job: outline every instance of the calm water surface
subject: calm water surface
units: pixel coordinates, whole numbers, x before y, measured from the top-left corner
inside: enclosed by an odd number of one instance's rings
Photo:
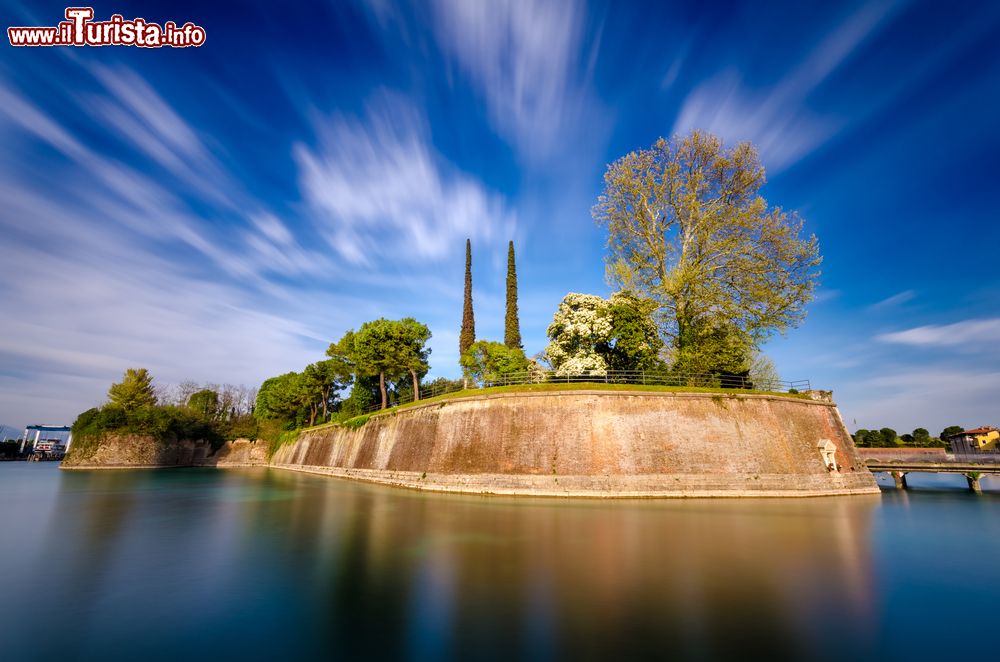
[[[186,470],[68,473],[51,463],[0,463],[0,660],[112,659],[601,659],[944,659],[991,650],[1000,578],[1000,494],[968,495],[962,478],[913,478],[910,483],[934,488],[837,499],[754,500],[577,501],[436,495],[276,471]]]

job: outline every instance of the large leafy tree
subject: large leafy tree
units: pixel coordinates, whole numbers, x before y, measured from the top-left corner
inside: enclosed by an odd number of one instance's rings
[[[428,327],[412,318],[405,318],[395,323],[399,326],[400,341],[404,346],[405,368],[410,374],[412,380],[413,400],[420,400],[420,389],[419,385],[420,377],[429,370],[428,358],[431,351],[426,345],[432,335]]]
[[[797,215],[769,205],[758,193],[765,182],[765,172],[754,146],[746,142],[726,149],[718,137],[697,131],[687,136],[659,140],[649,148],[632,152],[609,165],[604,178],[604,190],[593,210],[594,219],[608,230],[608,276],[612,282],[657,302],[659,328],[675,352],[675,358],[683,363],[725,334],[727,342],[740,342],[744,356],[774,331],[782,332],[800,323],[805,305],[812,299],[821,261],[815,236],[801,237],[803,224]]]
[[[506,306],[504,343],[507,347],[523,349],[519,323],[518,306],[517,280],[514,248],[513,241],[509,241],[506,283]]]
[[[109,388],[108,395],[110,403],[125,410],[130,411],[144,407],[150,407],[156,405],[156,397],[151,375],[146,368],[128,368],[124,373],[122,381],[114,384]]]
[[[368,376],[378,376],[381,399],[381,408],[386,408],[388,403],[388,394],[386,388],[386,378],[408,371],[412,361],[412,352],[400,322],[381,318],[363,324],[354,336],[353,356],[358,374]]]
[[[261,385],[258,391],[254,415],[259,419],[282,419],[288,421],[296,421],[303,405],[303,381],[301,373],[290,372],[283,375],[265,380]]]
[[[529,371],[529,362],[522,349],[515,347],[510,347],[503,343],[485,340],[479,340],[470,347],[462,356],[460,360],[465,373],[480,383],[496,382],[505,376]]]
[[[882,447],[893,447],[897,445],[898,434],[893,428],[884,427],[878,431],[882,443]]]
[[[598,351],[604,355],[609,368],[613,370],[651,370],[659,367],[660,361],[658,357],[663,344],[652,316],[656,308],[656,304],[647,299],[643,299],[628,291],[614,293],[608,302],[607,313],[611,321],[611,332],[609,337],[598,347]]]

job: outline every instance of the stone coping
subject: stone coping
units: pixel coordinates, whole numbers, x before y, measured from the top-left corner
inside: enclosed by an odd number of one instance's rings
[[[632,396],[677,398],[710,399],[758,399],[800,403],[810,405],[816,405],[835,408],[836,404],[831,401],[824,401],[790,395],[755,393],[730,393],[669,391],[619,390],[611,389],[561,389],[548,391],[520,391],[500,392],[451,398],[406,406],[405,408],[388,411],[378,410],[369,414],[369,420],[432,407],[456,403],[483,401],[513,397],[539,397],[592,395],[626,397]],[[329,428],[343,427],[335,422],[301,429],[300,434],[308,433]]]
[[[424,474],[415,472],[340,468],[314,465],[270,464],[270,468],[435,492],[506,496],[564,497],[605,499],[614,498],[800,497],[814,497],[881,494],[881,490],[875,485],[865,484],[861,474],[848,474],[838,477],[837,486],[823,485],[818,481],[815,487],[791,488],[789,484],[808,482],[810,477],[798,474],[738,475],[720,475],[716,477],[692,474],[603,475],[593,476],[517,474]],[[246,465],[228,465],[220,468],[247,468]],[[723,483],[730,483],[733,487],[718,487]],[[660,485],[672,485],[668,490]]]

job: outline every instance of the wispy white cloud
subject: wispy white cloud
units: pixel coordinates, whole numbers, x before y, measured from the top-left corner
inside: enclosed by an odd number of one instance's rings
[[[23,142],[34,139],[60,154],[48,168],[25,172],[11,151],[0,155],[0,258],[13,276],[0,289],[0,304],[5,314],[4,332],[0,337],[0,417],[8,423],[71,420],[79,410],[100,402],[108,385],[126,366],[148,366],[161,382],[189,380],[257,383],[273,374],[299,368],[318,357],[330,334],[354,323],[341,307],[315,304],[325,298],[295,296],[305,288],[288,289],[283,277],[308,275],[305,286],[332,268],[328,256],[303,248],[291,226],[233,185],[228,177],[210,174],[224,166],[210,153],[185,121],[132,73],[123,75],[136,88],[91,98],[111,113],[95,121],[94,128],[114,134],[118,119],[130,118],[132,131],[116,134],[137,146],[137,154],[164,167],[168,175],[156,178],[105,153],[101,143],[76,134],[35,102],[0,80],[0,127]],[[247,205],[238,213],[191,181],[199,177]],[[223,231],[212,226],[211,215],[226,214]],[[209,216],[193,213],[186,199],[195,200]],[[173,163],[167,153],[184,156],[184,163]],[[365,313],[364,302],[352,308]]]
[[[869,306],[870,309],[882,309],[895,307],[913,300],[916,296],[916,292],[911,289],[909,290],[905,290],[881,300]]]
[[[820,288],[815,294],[812,301],[814,304],[818,304],[835,300],[841,297],[842,291],[838,289]]]
[[[983,412],[993,412],[997,418],[995,393],[1000,392],[1000,372],[933,368],[906,370],[876,376],[867,382],[854,385],[845,391],[846,398],[839,401],[846,421],[857,421],[857,427],[874,428],[889,426],[903,433],[918,427],[925,427],[935,434],[948,425],[969,426],[1000,423],[998,420],[982,420]]]
[[[673,128],[673,133],[683,133],[696,128],[711,131],[731,142],[750,140],[761,152],[764,163],[770,172],[780,171],[802,158],[821,145],[843,128],[844,120],[830,116],[822,116],[810,111],[806,102],[809,96],[858,49],[887,24],[901,3],[886,1],[863,5],[818,43],[800,64],[774,85],[765,89],[754,90],[746,81],[743,73],[732,69],[725,70],[694,89],[684,101]]]
[[[996,351],[1000,349],[1000,318],[990,318],[986,319],[972,319],[945,325],[927,325],[879,335],[877,339],[886,342],[921,347],[957,348],[974,350],[989,349]]]
[[[549,155],[575,122],[577,113],[585,105],[584,92],[578,73],[582,65],[581,46],[586,7],[575,0],[544,1],[540,0],[496,0],[489,2],[470,2],[463,0],[437,0],[432,3],[434,30],[441,49],[454,60],[486,101],[493,126],[528,158],[537,159]]]
[[[467,238],[488,240],[513,236],[516,224],[514,212],[508,210],[502,197],[485,189],[479,181],[446,164],[431,148],[424,119],[413,106],[401,98],[383,93],[371,103],[363,121],[340,114],[315,121],[319,142],[314,148],[298,143],[294,149],[303,195],[330,245],[345,261],[358,266],[390,261],[409,263],[441,260]]]

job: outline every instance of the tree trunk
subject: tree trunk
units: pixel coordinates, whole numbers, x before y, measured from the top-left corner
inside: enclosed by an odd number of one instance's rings
[[[330,395],[330,389],[326,389],[323,396],[323,419],[326,423],[328,416],[328,406]]]
[[[387,393],[385,383],[385,372],[381,371],[379,375],[379,382],[381,394],[381,409],[385,409],[387,406]]]
[[[420,398],[419,384],[419,380],[417,374],[415,370],[412,369],[410,370],[412,378],[414,393],[414,401],[418,401]]]

